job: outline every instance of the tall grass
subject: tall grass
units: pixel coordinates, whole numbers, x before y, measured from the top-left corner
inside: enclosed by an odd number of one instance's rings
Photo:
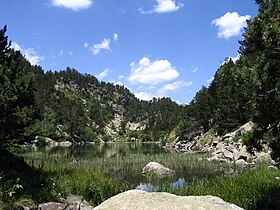
[[[202,160],[208,156],[204,154],[167,153],[146,155],[140,154],[131,154],[124,156],[116,156],[105,158],[98,157],[86,158],[78,158],[65,153],[55,153],[28,152],[20,154],[28,164],[40,170],[47,175],[50,188],[50,196],[55,198],[64,197],[71,193],[80,195],[87,199],[91,204],[96,205],[116,194],[135,187],[138,183],[149,182],[141,173],[144,166],[151,161],[156,161],[176,171],[177,178],[182,177],[186,178],[187,184],[184,188],[172,189],[170,183],[162,185],[160,189],[180,195],[211,195],[218,196],[226,201],[237,204],[245,209],[277,209],[280,205],[280,181],[274,177],[280,177],[280,171],[270,172],[264,167],[249,171],[243,172],[233,177],[223,176],[229,168],[228,165],[210,162]]]
[[[38,168],[43,168],[54,171],[67,169],[76,170],[82,169],[85,170],[94,170],[120,181],[126,182],[132,186],[141,182],[147,181],[141,174],[143,167],[148,163],[152,161],[158,162],[165,166],[175,170],[177,178],[183,177],[189,180],[193,179],[210,178],[222,174],[227,170],[228,166],[224,164],[212,163],[203,160],[206,156],[206,154],[195,154],[173,153],[175,154],[168,153],[144,155],[142,154],[132,154],[124,156],[117,156],[106,158],[96,157],[79,159],[68,155],[60,154],[52,154],[37,152],[33,152],[31,153],[25,153],[23,156],[29,164]]]
[[[268,171],[265,166],[261,166],[257,168],[257,169],[241,173],[237,176],[233,177],[219,177],[214,179],[206,180],[197,180],[188,184],[182,188],[174,190],[168,186],[163,187],[162,190],[171,192],[180,195],[210,195],[217,196],[223,199],[228,202],[233,203],[242,207],[249,210],[252,209],[279,209],[280,205],[280,180],[276,177],[280,177],[280,171]]]

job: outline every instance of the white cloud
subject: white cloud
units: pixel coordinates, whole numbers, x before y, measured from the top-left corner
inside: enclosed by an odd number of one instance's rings
[[[58,56],[63,56],[64,53],[62,49],[58,52]]]
[[[152,84],[157,84],[165,81],[169,81],[174,79],[178,77],[179,75],[178,71],[172,65],[168,60],[160,60],[152,61],[148,58],[147,57],[143,57],[136,65],[133,61],[131,64],[132,70],[131,68],[131,73],[129,77],[129,81],[133,83]]]
[[[89,45],[86,41],[83,46],[84,48],[88,48],[89,46]]]
[[[162,87],[160,91],[162,92],[169,91],[173,91],[183,87],[187,87],[192,85],[194,83],[190,82],[180,81],[176,81],[176,82],[169,84],[164,85],[163,89]]]
[[[236,12],[232,12],[234,13],[227,12],[225,15],[212,21],[212,25],[214,25],[218,27],[218,37],[227,39],[233,36],[237,36],[240,35],[241,31],[246,25],[246,20],[250,19],[252,17],[249,15],[241,16]]]
[[[184,4],[179,2],[178,4],[176,1],[177,0],[156,0],[157,3],[152,10],[144,11],[143,8],[139,8],[139,11],[143,14],[161,13],[168,13],[176,11],[180,9]]]
[[[214,77],[212,77],[206,81],[208,82],[206,83],[211,83],[214,79]]]
[[[196,73],[198,70],[198,68],[196,67],[191,71],[194,73]]]
[[[113,38],[114,41],[117,41],[119,37],[118,34],[114,33]]]
[[[115,84],[113,85],[125,86],[124,83],[120,82],[122,81],[118,81],[113,83]]]
[[[52,0],[51,2],[53,6],[62,7],[63,7],[74,10],[74,11],[78,11],[82,9],[86,9],[90,7],[91,7],[92,3],[93,3],[92,0]]]
[[[68,52],[69,56],[73,56],[75,54],[71,51]]]
[[[232,63],[236,63],[237,59],[238,61],[240,57],[240,54],[239,54],[235,57],[230,57],[226,58],[222,64],[222,65],[229,62],[230,60],[230,59],[234,62]]]
[[[96,55],[103,49],[104,50],[110,50],[110,44],[111,40],[109,39],[104,38],[102,42],[98,44],[92,45],[94,46],[90,48],[90,52],[91,50],[93,54]]]
[[[11,47],[12,48],[13,48],[17,51],[21,51],[21,52],[26,59],[33,65],[38,65],[40,61],[44,60],[44,57],[43,56],[39,56],[35,50],[34,48],[23,49],[18,43],[14,42],[12,42]]]
[[[137,98],[139,99],[148,101],[152,99],[153,97],[150,93],[144,92],[137,92],[139,93],[134,93]]]
[[[100,72],[97,76],[98,79],[101,80],[106,77],[108,76],[109,70],[107,69],[103,70],[105,71]]]
[[[119,75],[118,78],[120,80],[124,79],[126,77],[123,75]]]

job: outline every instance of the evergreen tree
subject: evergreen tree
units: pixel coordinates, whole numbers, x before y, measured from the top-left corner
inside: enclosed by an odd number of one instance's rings
[[[277,0],[258,0],[259,8],[259,15],[249,22],[244,34],[245,40],[240,42],[241,46],[240,51],[247,61],[248,69],[254,72],[255,80],[251,81],[254,85],[255,103],[256,113],[253,120],[258,124],[262,133],[269,131],[271,131],[274,137],[270,139],[271,143],[277,147],[280,155],[280,147],[278,146],[280,141],[280,15],[280,2]]]
[[[21,143],[32,140],[29,135],[33,132],[28,132],[27,128],[33,123],[36,116],[35,95],[33,84],[33,74],[29,74],[24,71],[26,71],[27,61],[21,56],[20,52],[16,52],[9,48],[8,39],[5,35],[7,28],[6,26],[0,30],[0,103],[0,147],[7,147],[14,143]]]

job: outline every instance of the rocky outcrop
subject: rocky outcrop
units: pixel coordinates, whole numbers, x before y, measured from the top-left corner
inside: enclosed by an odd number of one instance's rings
[[[240,135],[250,132],[255,128],[255,124],[253,122],[249,121],[249,122],[245,124],[236,130],[223,136],[222,141],[228,140],[229,141],[238,136],[242,136]]]
[[[70,194],[64,201],[63,203],[55,202],[49,202],[40,204],[37,206],[27,207],[23,206],[25,207],[21,207],[26,210],[36,209],[41,210],[91,210],[94,208],[88,204],[83,200],[81,196],[75,195]]]
[[[164,166],[159,163],[155,162],[149,162],[143,169],[142,174],[149,177],[155,177],[160,179],[170,177],[174,175],[174,171]]]
[[[143,191],[135,190],[131,190],[117,195],[105,201],[101,204],[93,209],[94,210],[147,210],[170,210],[174,209],[178,210],[193,209],[203,209],[208,210],[212,209],[219,210],[241,210],[243,209],[233,204],[228,203],[222,200],[221,198],[212,196],[178,196],[173,194],[162,192],[158,192],[148,193]]]

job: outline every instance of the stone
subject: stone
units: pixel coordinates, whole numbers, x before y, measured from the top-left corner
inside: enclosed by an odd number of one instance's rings
[[[233,138],[249,132],[253,130],[255,126],[255,124],[251,121],[247,123],[240,127],[236,130],[230,133],[225,134],[222,139],[223,141],[228,140],[226,141],[231,141]]]
[[[149,175],[153,176],[155,175],[156,177],[162,179],[160,178],[172,177],[170,176],[174,175],[174,171],[164,166],[159,163],[155,162],[149,162],[143,169],[142,174],[146,176],[146,175],[150,176]]]
[[[259,163],[271,163],[272,161],[272,159],[269,153],[261,152],[257,152],[255,153],[256,159],[255,157],[254,162]]]
[[[243,210],[236,205],[223,201],[221,198],[213,196],[178,196],[173,194],[162,192],[154,192],[150,193],[142,191],[136,190],[130,190],[112,197],[93,209],[94,210],[141,210],[175,210],[198,209],[203,209],[228,210]]]
[[[228,150],[225,150],[223,153],[224,157],[229,158],[227,159],[233,160],[234,156],[232,152]]]
[[[41,210],[62,210],[66,208],[67,206],[66,204],[53,202],[49,202],[47,203],[39,204],[38,209]]]
[[[79,203],[79,205],[82,201],[82,197],[77,195],[69,194],[71,195],[68,195],[66,199],[66,203],[70,204],[74,204]]]
[[[249,160],[252,156],[248,151],[247,153],[247,149],[246,145],[243,145],[240,149],[239,154],[239,158],[237,159],[244,159],[245,161]]]
[[[246,167],[248,163],[243,159],[238,159],[240,160],[235,161],[235,166],[238,168],[245,168]]]
[[[271,165],[266,168],[270,171],[274,171],[279,169],[275,166]]]
[[[80,204],[80,206],[79,210],[92,210],[93,208],[93,207],[83,202]]]
[[[224,149],[224,144],[221,142],[220,141],[217,145],[215,151],[216,149],[216,153],[222,152]]]

